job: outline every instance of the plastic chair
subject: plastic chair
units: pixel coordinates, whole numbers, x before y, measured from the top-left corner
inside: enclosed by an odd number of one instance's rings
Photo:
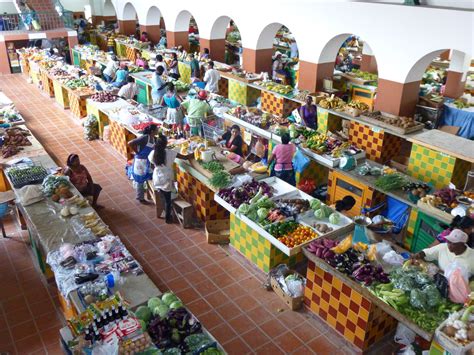
[[[404,229],[409,217],[410,211],[409,205],[389,196],[386,196],[386,201],[383,203],[370,209],[366,208],[362,208],[362,214],[372,214],[377,211],[381,211],[377,213],[392,221],[393,225],[391,229],[387,230],[379,229],[373,231],[380,234],[398,234]]]
[[[9,210],[9,206],[8,202],[6,202],[1,204],[0,205],[0,225],[2,232],[2,234],[4,238],[8,238],[8,236],[6,234],[4,226],[3,219],[7,214]]]

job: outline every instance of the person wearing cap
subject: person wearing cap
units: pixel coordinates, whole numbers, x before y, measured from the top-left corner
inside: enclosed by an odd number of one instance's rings
[[[205,74],[203,80],[206,84],[205,89],[206,90],[212,93],[218,93],[219,89],[218,85],[220,78],[220,74],[218,70],[214,69],[214,63],[215,62],[211,61],[208,64],[208,69]]]
[[[206,101],[207,97],[207,91],[202,90],[198,92],[197,98],[192,98],[187,100],[180,105],[185,110],[188,123],[191,129],[191,135],[195,136],[198,135],[202,135],[202,124],[205,119],[206,115],[212,113],[212,109],[208,102]]]
[[[447,243],[443,243],[423,250],[412,257],[414,260],[423,259],[427,261],[436,261],[439,267],[442,271],[446,270],[450,264],[454,262],[463,267],[468,271],[470,275],[474,275],[474,250],[467,246],[468,239],[468,235],[464,232],[458,229],[454,229],[446,238]]]
[[[108,83],[112,82],[115,76],[115,72],[117,71],[118,67],[118,60],[116,56],[112,55],[106,65],[106,68],[104,69],[102,75],[103,73],[104,80]]]

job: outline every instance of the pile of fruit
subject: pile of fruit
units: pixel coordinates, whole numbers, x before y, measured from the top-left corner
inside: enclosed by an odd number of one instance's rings
[[[276,117],[272,114],[263,112],[256,108],[247,108],[239,106],[232,109],[228,112],[234,116],[257,127],[261,128],[266,129],[277,122]],[[284,122],[288,123],[288,119],[284,119],[278,122]]]
[[[363,71],[362,71],[359,69],[352,69],[352,70],[349,74],[361,79],[369,81],[377,81],[378,79],[378,75],[376,74],[371,73]]]
[[[114,102],[118,100],[117,96],[114,95],[108,92],[101,91],[91,96],[91,100],[101,103],[110,102]]]
[[[305,101],[307,97],[310,93],[310,92],[306,90],[301,90],[303,91],[299,91],[294,97],[294,99],[302,101]]]
[[[396,127],[405,128],[409,128],[418,125],[419,123],[415,121],[416,120],[412,117],[394,116],[388,116],[384,115],[379,111],[374,111],[374,112],[363,114],[367,117],[392,125]]]
[[[420,183],[410,182],[402,188],[402,190],[408,192],[416,199],[425,197],[431,189],[431,188],[428,184],[424,183]]]
[[[84,78],[81,78],[77,79],[72,79],[67,81],[64,85],[69,88],[74,90],[80,88],[89,86],[90,84],[89,80],[88,80]]]
[[[286,95],[292,92],[293,88],[289,85],[284,85],[280,84],[270,81],[265,82],[263,81],[258,81],[254,84],[263,87],[268,90],[271,91],[281,94]]]
[[[319,102],[319,106],[325,109],[340,110],[344,109],[345,103],[342,99],[333,95],[330,96],[330,97],[323,99]]]
[[[283,236],[278,238],[279,241],[288,247],[292,248],[296,246],[312,240],[318,238],[318,234],[314,230],[308,226],[299,225],[298,227],[291,232]]]
[[[366,104],[362,102],[355,100],[352,101],[345,105],[347,109],[348,108],[353,108],[358,110],[362,112],[368,111],[369,110],[369,106]]]
[[[56,78],[61,77],[69,77],[70,75],[67,71],[61,68],[54,68],[48,73],[54,77]]]

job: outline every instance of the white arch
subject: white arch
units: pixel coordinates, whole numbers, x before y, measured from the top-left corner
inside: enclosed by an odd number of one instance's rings
[[[262,31],[261,31],[257,41],[256,48],[257,49],[268,49],[273,48],[273,41],[278,31],[283,25],[283,24],[277,22],[273,22],[264,27]]]
[[[173,29],[177,32],[181,32],[188,31],[191,18],[193,17],[191,13],[190,12],[186,10],[182,10],[177,16],[175,22],[175,29]]]
[[[228,26],[231,20],[231,18],[227,16],[224,15],[219,17],[214,21],[212,28],[211,27],[210,39],[225,39],[227,26]]]
[[[412,82],[421,80],[423,75],[428,67],[432,61],[442,53],[448,49],[442,49],[440,50],[433,51],[427,54],[422,57],[412,66],[405,79],[405,82]]]
[[[150,26],[156,25],[160,25],[160,20],[162,15],[160,10],[156,6],[152,6],[148,9],[145,21],[145,25]]]
[[[319,58],[318,63],[326,63],[335,62],[335,60],[340,48],[346,39],[353,34],[347,33],[343,33],[338,35],[337,35],[330,39],[323,48],[320,54]]]
[[[106,0],[103,5],[103,9],[102,14],[104,16],[116,16],[117,14],[116,8],[111,0]]]
[[[131,2],[127,2],[123,9],[122,18],[122,20],[126,21],[135,20],[137,19],[137,13],[135,8]]]

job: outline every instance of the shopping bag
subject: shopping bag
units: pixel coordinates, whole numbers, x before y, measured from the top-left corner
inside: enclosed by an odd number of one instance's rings
[[[310,163],[310,159],[303,153],[298,149],[295,154],[292,161],[293,165],[295,171],[301,173],[305,170]]]
[[[469,297],[470,290],[469,283],[469,275],[467,271],[463,266],[456,262],[452,262],[445,270],[445,277],[447,278],[449,285],[449,297],[452,302],[461,304],[465,302]]]

